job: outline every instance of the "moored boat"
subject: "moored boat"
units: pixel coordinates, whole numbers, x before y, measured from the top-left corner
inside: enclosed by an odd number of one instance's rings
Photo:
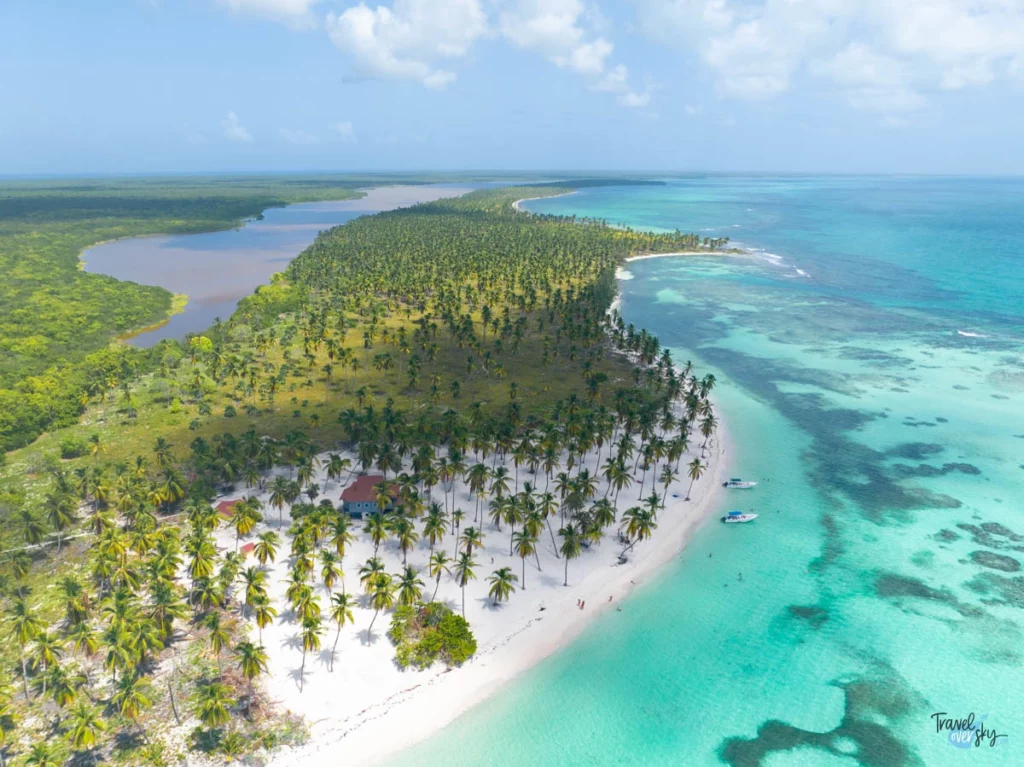
[[[722,484],[724,487],[730,489],[747,489],[755,487],[757,485],[757,481],[750,481],[739,478],[732,478]]]
[[[730,523],[730,524],[751,522],[759,516],[755,513],[744,513],[740,511],[732,511],[721,518],[722,523]]]

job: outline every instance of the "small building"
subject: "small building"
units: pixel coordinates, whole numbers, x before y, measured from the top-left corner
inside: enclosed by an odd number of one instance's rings
[[[255,547],[255,543],[250,542],[243,545],[240,549],[240,553],[243,559],[247,559],[253,554]]]
[[[231,521],[234,516],[234,506],[240,502],[239,500],[233,500],[229,501],[225,500],[217,504],[215,508],[216,513],[223,519],[226,521]]]
[[[362,519],[369,514],[379,510],[377,502],[377,487],[385,478],[381,475],[361,475],[350,485],[343,490],[341,497],[343,504],[342,510],[352,519]],[[391,486],[388,493],[394,498],[397,494],[397,487]]]

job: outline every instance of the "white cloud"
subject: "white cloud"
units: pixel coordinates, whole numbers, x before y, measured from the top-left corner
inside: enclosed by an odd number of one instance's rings
[[[241,142],[252,142],[253,138],[250,132],[240,122],[235,112],[229,111],[222,123],[224,134],[229,140]]]
[[[355,68],[359,75],[370,78],[419,80],[427,88],[443,89],[456,80],[456,73],[434,66],[438,60],[464,57],[474,42],[487,33],[487,19],[479,0],[395,0],[392,6],[379,5],[372,9],[363,2],[339,14],[329,13],[326,20],[329,36],[334,45],[355,58]]]
[[[629,83],[629,75],[627,67],[620,64],[611,68],[591,84],[591,90],[616,94],[621,105],[633,108],[647,106],[652,98],[649,90],[639,94],[631,89]]]
[[[344,121],[338,122],[331,126],[337,139],[344,143],[357,143],[358,139],[352,121]]]
[[[650,35],[684,51],[694,50],[714,73],[722,95],[747,99],[770,98],[790,88],[797,72],[803,70],[837,84],[855,108],[889,113],[906,112],[923,106],[928,92],[982,86],[1019,71],[1024,55],[1024,0],[637,0],[639,19]]]
[[[498,26],[502,35],[517,46],[540,54],[558,66],[593,79],[590,86],[593,90],[615,93],[622,105],[632,107],[645,106],[650,100],[650,93],[637,93],[631,90],[628,81],[628,70],[621,64],[608,68],[608,60],[614,49],[613,44],[601,36],[596,36],[584,26],[589,23],[605,28],[608,24],[598,12],[589,10],[581,0],[515,0],[499,14]]]
[[[320,143],[320,140],[314,135],[302,130],[282,128],[279,131],[281,138],[288,143],[296,145],[312,145]]]
[[[925,105],[924,97],[913,89],[914,72],[903,60],[879,53],[859,41],[849,45],[829,60],[811,66],[812,72],[829,77],[844,88],[849,102],[854,108],[890,114],[915,110]]]

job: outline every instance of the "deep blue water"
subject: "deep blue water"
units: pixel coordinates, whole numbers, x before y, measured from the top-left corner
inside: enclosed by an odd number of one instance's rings
[[[624,319],[657,334],[679,362],[689,359],[720,378],[715,398],[734,445],[735,473],[763,480],[743,501],[762,513],[756,524],[738,528],[709,523],[677,561],[615,612],[603,616],[568,650],[550,658],[400,760],[407,765],[734,765],[738,767],[1024,764],[1024,313],[1024,180],[861,177],[726,177],[674,179],[662,187],[601,188],[526,204],[536,212],[597,216],[636,228],[677,229],[730,239],[748,250],[747,256],[650,259],[631,263],[621,282]],[[979,720],[1002,736],[995,747],[959,748],[934,726],[936,712]]]

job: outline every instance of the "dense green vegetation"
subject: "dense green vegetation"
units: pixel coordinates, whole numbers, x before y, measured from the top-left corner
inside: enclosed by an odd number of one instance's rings
[[[246,177],[226,179],[167,179],[7,182],[0,185],[0,362],[0,450],[26,444],[47,429],[77,421],[82,393],[109,378],[121,378],[124,367],[138,364],[130,350],[106,348],[114,337],[164,319],[171,307],[171,295],[160,287],[144,286],[82,271],[78,260],[82,250],[101,241],[143,234],[204,231],[227,228],[270,207],[299,201],[347,198],[359,194],[353,190],[373,179],[347,178],[304,179]]]
[[[191,746],[231,756],[278,741],[294,729],[261,706],[257,681],[267,668],[261,630],[276,619],[295,621],[303,664],[320,646],[329,624],[350,624],[354,604],[337,572],[358,529],[319,492],[318,471],[338,478],[357,468],[375,467],[396,481],[397,499],[383,498],[363,531],[375,544],[360,581],[374,615],[419,602],[424,585],[413,569],[389,575],[376,549],[394,540],[404,556],[420,538],[431,541],[431,577],[453,576],[463,592],[472,579],[486,518],[510,525],[509,556],[530,557],[545,527],[564,561],[566,583],[580,549],[619,525],[627,549],[653,534],[665,494],[695,433],[706,444],[717,423],[707,397],[715,381],[678,370],[655,338],[609,314],[616,265],[631,254],[691,249],[703,243],[690,234],[658,235],[610,227],[602,222],[516,213],[512,200],[564,191],[561,187],[517,188],[479,193],[365,218],[323,234],[282,275],[241,303],[233,317],[186,344],[164,343],[145,355],[124,354],[112,376],[99,376],[94,358],[81,357],[83,419],[9,455],[0,502],[5,513],[3,594],[10,640],[0,650],[0,664],[13,687],[0,689],[0,726],[13,753],[45,741],[64,758],[100,754],[137,763],[163,763],[177,742],[160,724],[175,720],[197,728]],[[440,618],[446,633],[425,642],[433,608],[413,608],[408,663],[468,658],[470,637],[453,615]],[[262,489],[268,501],[244,500],[228,521],[237,543],[254,537],[256,565],[214,545],[221,518],[210,505],[222,493],[255,495]],[[285,601],[274,604],[264,568],[280,555],[290,566]],[[510,599],[518,578],[505,566],[487,578],[494,603]],[[454,508],[456,478],[476,489],[473,513]],[[643,499],[618,515],[618,492],[629,486]],[[456,554],[450,565],[432,565],[447,536]],[[582,469],[585,457],[596,455],[601,475]],[[687,466],[692,480],[703,472],[700,456]],[[536,485],[520,481],[519,467],[527,467]]]
[[[396,661],[402,669],[414,664],[417,668],[428,668],[439,660],[450,667],[460,665],[471,657],[476,651],[476,642],[466,620],[452,611],[448,606],[433,602],[428,604],[402,605],[395,609],[388,635],[396,647]]]

